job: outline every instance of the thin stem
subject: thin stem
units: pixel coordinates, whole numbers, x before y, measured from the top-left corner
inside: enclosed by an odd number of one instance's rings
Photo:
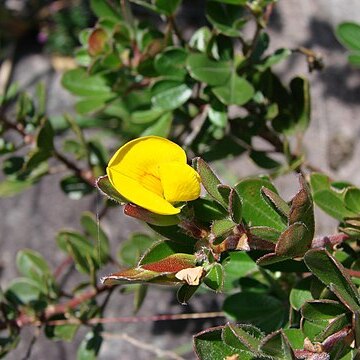
[[[184,360],[184,358],[176,354],[175,352],[167,350],[163,350],[158,348],[153,345],[155,344],[149,344],[130,336],[127,334],[123,333],[119,334],[115,334],[107,332],[102,332],[102,336],[106,339],[116,339],[116,340],[120,339],[126,341],[131,344],[140,349],[147,351],[157,356],[155,357],[166,358],[176,360]]]

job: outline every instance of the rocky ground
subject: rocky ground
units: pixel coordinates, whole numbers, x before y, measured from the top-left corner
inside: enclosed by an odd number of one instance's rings
[[[309,161],[337,179],[349,180],[360,187],[360,174],[358,170],[360,153],[360,71],[352,68],[347,64],[345,52],[334,36],[334,27],[343,20],[355,20],[360,22],[360,3],[355,0],[301,0],[280,0],[271,19],[271,48],[306,46],[323,55],[325,68],[322,72],[309,74],[303,56],[293,57],[285,65],[279,66],[278,70],[286,79],[300,73],[310,77],[312,93],[313,119],[304,141],[305,150]],[[0,282],[3,287],[16,276],[15,255],[19,249],[30,248],[41,252],[54,268],[63,260],[63,254],[56,248],[54,238],[58,230],[65,227],[78,228],[79,214],[85,210],[96,211],[97,199],[88,197],[78,201],[70,200],[59,190],[56,177],[48,177],[35,187],[16,197],[1,199],[0,206],[1,215],[0,220],[1,237],[0,244]],[[191,334],[224,320],[220,319],[212,321],[188,321],[157,323],[117,324],[105,328],[118,335],[106,340],[100,354],[100,359],[155,359],[155,354],[132,344],[121,336],[126,334],[159,349],[173,349],[183,344],[190,348]],[[59,86],[60,75],[52,70],[49,59],[29,48],[15,64],[14,80],[19,82],[24,89],[33,89],[35,82],[46,81],[49,93],[48,111],[53,115],[72,111],[73,99]],[[219,307],[213,295],[202,295],[185,307],[177,304],[173,292],[151,286],[146,302],[138,315],[147,315],[215,310]],[[53,343],[42,336],[33,349],[31,359],[74,359],[77,343],[84,336],[83,332],[76,337],[76,343]],[[131,232],[141,230],[136,222],[123,216],[119,210],[113,210],[102,222],[102,226],[106,229],[114,247]],[[106,316],[128,316],[132,314],[132,297],[115,294]],[[228,161],[228,165],[235,169],[238,178],[260,172],[246,158]],[[297,190],[296,176],[290,175],[277,182],[281,193],[288,198]],[[327,217],[319,213],[317,234],[333,233],[336,224]],[[28,347],[31,337],[29,329],[26,338],[7,359],[22,359]],[[189,359],[194,358],[190,351]],[[172,358],[167,355],[162,358]]]

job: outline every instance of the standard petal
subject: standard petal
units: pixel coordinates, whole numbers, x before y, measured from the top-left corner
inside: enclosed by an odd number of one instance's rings
[[[196,199],[200,196],[200,178],[197,172],[191,167],[185,163],[173,162],[159,164],[159,170],[160,178],[164,193],[164,196],[166,200],[173,203],[175,202],[188,201]]]
[[[186,155],[183,149],[176,144],[165,138],[154,136],[146,136],[131,141],[122,146],[114,155],[109,162],[108,167],[117,172],[127,176],[133,179],[141,182],[144,177],[148,177],[145,181],[144,186],[148,188],[148,184],[150,184],[149,190],[159,193],[158,184],[153,183],[154,177],[159,179],[158,169],[158,165],[164,163],[176,161],[183,163],[186,163]]]
[[[107,167],[107,174],[111,183],[116,190],[124,197],[131,202],[148,210],[155,213],[163,215],[171,215],[179,213],[180,209],[174,207],[166,200],[162,197],[151,191],[145,188],[142,184],[135,180],[116,171],[113,171],[111,167]]]

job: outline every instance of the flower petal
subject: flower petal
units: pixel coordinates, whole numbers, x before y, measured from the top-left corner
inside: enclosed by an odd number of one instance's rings
[[[118,192],[129,201],[157,214],[166,215],[171,215],[179,213],[180,209],[174,207],[166,200],[162,197],[151,191],[142,186],[141,183],[135,180],[116,171],[112,171],[108,166],[107,171],[109,179],[111,183]]]
[[[176,144],[165,138],[154,136],[146,136],[131,141],[122,146],[114,155],[111,159],[108,165],[111,171],[115,171],[141,182],[144,177],[152,177],[159,178],[158,169],[158,165],[162,163],[177,161],[181,163],[186,163],[186,155],[184,150]],[[148,189],[152,191],[158,187],[156,184]]]
[[[200,177],[194,169],[185,163],[173,162],[159,164],[159,173],[165,199],[170,202],[174,203],[175,202],[188,201],[196,199],[200,196]]]

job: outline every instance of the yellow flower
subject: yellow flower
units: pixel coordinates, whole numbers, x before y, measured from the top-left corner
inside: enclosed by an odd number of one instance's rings
[[[135,204],[155,213],[165,215],[171,215],[179,213],[180,209],[172,205],[178,202],[194,200],[200,196],[200,178],[197,172],[191,167],[187,163],[185,151],[178,145],[165,138],[154,136],[148,136],[136,139],[129,142],[124,145],[114,154],[109,163],[107,169],[107,173],[109,180],[114,188],[125,198],[130,202]]]

